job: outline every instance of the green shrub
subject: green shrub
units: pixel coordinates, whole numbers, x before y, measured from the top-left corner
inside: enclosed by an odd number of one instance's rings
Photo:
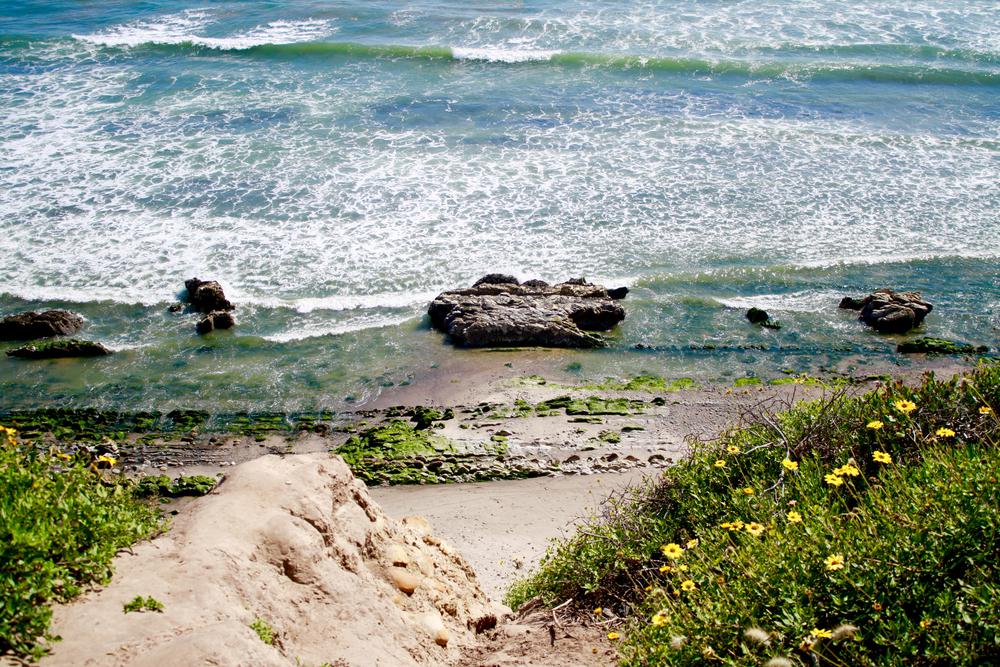
[[[123,613],[148,611],[163,612],[164,606],[161,602],[150,596],[145,597],[137,596],[134,599],[123,605]]]
[[[106,583],[112,574],[111,563],[118,551],[153,533],[160,524],[156,510],[134,499],[132,485],[98,468],[115,463],[109,456],[90,461],[82,454],[71,457],[56,450],[40,451],[30,444],[17,442],[13,430],[4,428],[0,434],[0,559],[0,654],[9,652],[22,656],[39,656],[45,652],[44,642],[53,638],[48,633],[52,604],[74,598],[86,585]]]
[[[267,621],[258,617],[249,626],[258,636],[261,640],[263,642],[269,646],[273,646],[276,640],[276,634],[274,630]]]
[[[803,665],[911,665],[996,664],[1000,661],[1000,588],[995,566],[1000,556],[1000,492],[997,487],[1000,392],[1000,367],[985,365],[968,377],[941,382],[930,376],[915,390],[896,383],[862,396],[837,395],[824,401],[798,405],[780,416],[766,415],[710,444],[696,447],[693,454],[638,492],[609,503],[603,517],[551,551],[536,574],[512,588],[507,601],[515,607],[537,595],[550,604],[571,599],[581,608],[604,607],[627,619],[620,653],[624,665],[762,664],[772,657]]]

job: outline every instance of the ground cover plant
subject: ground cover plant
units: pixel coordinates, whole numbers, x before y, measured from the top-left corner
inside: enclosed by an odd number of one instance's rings
[[[578,610],[599,610],[625,665],[971,665],[1000,664],[1000,489],[997,478],[1000,473],[1000,366],[984,365],[968,375],[942,381],[928,375],[918,388],[892,382],[859,397],[844,392],[776,414],[765,409],[715,442],[693,446],[692,455],[640,490],[609,503],[604,515],[584,525],[576,536],[554,547],[534,575],[512,588],[507,601],[516,607],[537,595],[551,605],[571,600]]]
[[[53,448],[46,451],[19,439],[15,430],[0,426],[0,552],[0,655],[9,654],[24,657],[38,657],[45,652],[45,642],[53,639],[48,633],[52,604],[71,600],[89,585],[105,583],[111,578],[111,561],[120,550],[155,532],[160,524],[156,509],[135,499],[133,484],[108,472],[116,462],[107,455],[94,458],[82,451],[72,456]]]

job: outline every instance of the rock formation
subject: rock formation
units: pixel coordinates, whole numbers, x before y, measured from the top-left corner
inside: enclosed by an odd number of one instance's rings
[[[463,649],[476,642],[476,634],[494,627],[507,610],[490,604],[470,566],[450,547],[432,534],[426,521],[417,517],[393,521],[371,498],[340,458],[323,453],[303,456],[265,456],[237,467],[213,493],[197,499],[173,520],[170,530],[148,542],[141,543],[115,560],[115,575],[108,586],[55,609],[52,632],[62,636],[42,665],[130,665],[134,666],[195,665],[282,667],[329,664],[400,666],[458,664]],[[139,595],[153,597],[164,605],[161,613],[122,613],[123,603]],[[273,629],[274,641],[266,644],[250,626],[257,623]]]
[[[222,287],[217,281],[203,281],[197,278],[193,278],[184,282],[187,290],[187,300],[197,312],[208,314],[217,311],[230,311],[235,310],[235,306],[225,297]]]
[[[471,288],[443,292],[434,299],[428,310],[434,328],[448,334],[452,343],[463,347],[530,346],[589,348],[606,346],[604,337],[592,332],[609,330],[625,318],[625,310],[603,286],[590,284],[581,278],[550,286],[542,281],[533,280],[522,283],[512,276],[492,274],[479,279]],[[621,299],[628,289],[611,290]]]
[[[61,339],[57,340],[31,344],[8,351],[6,355],[20,358],[31,359],[46,359],[76,357],[92,357],[109,355],[113,352],[101,344],[96,342],[74,339]]]
[[[221,285],[216,281],[203,281],[197,278],[193,278],[185,281],[188,301],[196,311],[206,315],[196,325],[196,331],[200,334],[206,334],[217,329],[230,329],[236,324],[232,311],[236,308],[225,296]]]
[[[933,308],[932,304],[922,300],[921,292],[897,292],[887,288],[882,288],[861,299],[845,297],[838,306],[843,309],[860,310],[859,319],[881,333],[905,333],[920,325],[926,316]]]
[[[12,315],[0,320],[0,340],[8,341],[17,340],[29,340],[48,337],[70,335],[79,331],[83,324],[83,318],[77,314],[62,310],[48,310],[41,312],[28,312]]]

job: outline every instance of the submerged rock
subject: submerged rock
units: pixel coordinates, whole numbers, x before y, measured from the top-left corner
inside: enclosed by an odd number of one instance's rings
[[[196,324],[196,332],[203,335],[217,329],[227,329],[232,328],[235,324],[235,318],[230,312],[222,311],[216,311],[208,314]]]
[[[29,359],[45,359],[75,357],[90,357],[110,355],[112,351],[99,343],[75,339],[63,339],[28,345],[7,352],[7,356]]]
[[[781,328],[782,325],[779,322],[771,320],[769,315],[766,311],[752,306],[746,313],[746,317],[749,322],[753,324],[776,330]]]
[[[444,292],[434,299],[428,310],[433,327],[449,336],[453,344],[464,347],[529,346],[584,348],[604,347],[607,343],[603,337],[593,332],[610,330],[625,318],[625,310],[603,286],[589,284],[581,278],[550,286],[541,281],[528,281],[522,284],[512,276],[492,274],[479,280],[470,288]]]
[[[905,333],[920,325],[933,308],[932,304],[922,300],[921,292],[897,292],[888,288],[882,288],[861,299],[845,297],[838,306],[843,309],[860,310],[859,319],[881,333]]]
[[[988,348],[984,346],[977,347],[969,344],[931,337],[925,337],[902,343],[897,346],[897,352],[902,353],[951,354],[982,354],[988,352]]]
[[[83,318],[77,314],[64,310],[48,310],[41,312],[28,312],[12,315],[0,320],[0,340],[10,341],[15,340],[30,340],[49,337],[70,335],[79,331],[83,324]]]
[[[197,278],[193,278],[184,282],[187,290],[187,300],[196,311],[207,314],[217,311],[232,311],[236,308],[225,296],[221,285],[216,281],[203,281]]]

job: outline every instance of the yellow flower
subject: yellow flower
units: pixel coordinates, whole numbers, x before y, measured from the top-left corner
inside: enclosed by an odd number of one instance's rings
[[[884,425],[882,421],[874,420],[867,423],[867,428],[873,430],[877,430],[882,429]]]
[[[677,570],[681,572],[685,572],[689,569],[687,565],[680,564],[677,568]]]
[[[665,614],[661,611],[653,615],[651,619],[651,624],[655,627],[663,627],[667,622],[667,618]]]
[[[753,495],[755,494],[755,490],[751,487],[746,487],[741,490],[744,495],[749,495],[747,496]]]
[[[727,466],[726,462],[727,461],[719,459],[721,460],[716,460],[713,465],[716,468],[723,468]]]
[[[782,461],[782,465],[786,470],[791,471],[797,471],[799,464],[787,458]]]
[[[925,629],[931,625],[931,621],[926,619],[920,621],[920,628]]]
[[[894,407],[899,411],[905,414],[908,414],[913,411],[917,409],[917,405],[912,401],[903,399],[894,402]]]
[[[697,547],[699,544],[699,539],[695,538],[690,540],[686,543],[686,548],[691,549]]]
[[[764,528],[760,523],[752,522],[748,524],[747,523],[746,528],[747,532],[756,537],[760,536],[764,532]]]
[[[731,445],[727,447],[727,452],[731,454],[734,454],[739,453],[740,449],[736,446],[735,445]],[[987,413],[983,413],[981,408],[981,410],[982,415]]]
[[[845,560],[843,556],[839,554],[835,554],[828,556],[825,560],[825,566],[828,571],[837,571],[843,569],[845,565]]]
[[[835,470],[834,473],[838,475],[845,476],[857,476],[860,474],[860,470],[852,464],[848,463]]]
[[[593,612],[596,615],[601,615],[603,611],[603,609],[602,607],[598,607],[594,609]]]
[[[725,522],[720,525],[721,528],[726,529],[732,529],[732,525],[734,525],[730,522]]]
[[[621,635],[617,632],[612,631],[607,634],[608,639],[613,641],[619,639]]]
[[[738,520],[734,522],[728,522],[725,524],[723,524],[723,527],[728,529],[732,531],[737,531],[742,530],[745,524],[742,520]]]
[[[891,455],[883,451],[874,451],[872,456],[874,461],[885,464],[891,464],[892,460]]]
[[[117,463],[116,459],[108,455],[101,455],[95,459],[95,463],[98,464],[104,463],[108,464],[108,467],[113,467]]]
[[[666,573],[671,572],[673,568],[671,566],[667,565],[662,565],[659,569],[660,574],[661,573]]]
[[[683,551],[679,545],[675,543],[670,543],[661,547],[661,553],[666,557],[672,559],[678,559],[683,555]]]
[[[815,628],[813,628],[810,633],[811,636],[818,639],[821,638],[828,638],[832,637],[832,631]]]
[[[982,415],[988,415],[992,413],[992,409],[988,406],[983,405],[979,409],[979,414]]]
[[[826,475],[824,479],[829,484],[835,487],[838,487],[843,484],[843,479],[839,475],[830,473]]]
[[[787,516],[788,522],[793,524],[802,522],[802,517],[800,513],[796,511],[790,511]]]
[[[953,429],[947,428],[942,427],[937,430],[935,434],[939,437],[946,438],[955,437],[956,433]]]
[[[682,590],[688,592],[695,590],[696,586],[692,580],[686,580],[682,582],[681,587]]]

